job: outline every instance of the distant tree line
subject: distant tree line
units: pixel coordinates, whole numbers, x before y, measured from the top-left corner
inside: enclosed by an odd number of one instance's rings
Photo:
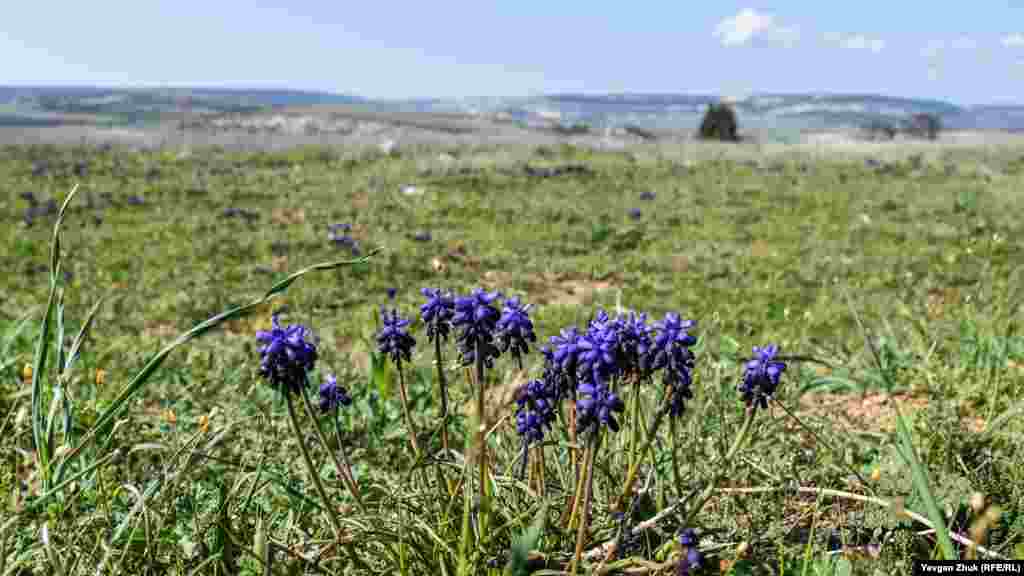
[[[941,119],[937,115],[924,113],[915,115],[897,122],[877,119],[864,126],[863,129],[869,138],[873,140],[892,140],[900,133],[913,138],[936,140],[942,129]]]
[[[898,133],[914,138],[936,140],[943,127],[940,118],[936,114],[920,113],[898,121],[876,119],[862,127],[871,140],[893,140]],[[737,142],[741,140],[736,114],[732,107],[727,103],[710,104],[703,117],[698,130],[697,137],[702,140],[715,140],[727,142]]]

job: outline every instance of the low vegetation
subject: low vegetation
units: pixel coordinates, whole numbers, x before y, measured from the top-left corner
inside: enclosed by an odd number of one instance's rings
[[[0,574],[763,574],[908,574],[912,558],[1024,557],[1024,473],[1020,470],[1024,341],[1020,333],[1024,151],[940,151],[907,159],[771,157],[739,162],[717,151],[697,163],[658,153],[611,153],[564,146],[522,154],[498,149],[339,152],[315,147],[272,153],[130,151],[112,147],[8,147],[0,150],[4,304],[0,316]]]

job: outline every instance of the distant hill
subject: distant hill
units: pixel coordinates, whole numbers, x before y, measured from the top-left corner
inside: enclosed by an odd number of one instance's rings
[[[77,86],[0,86],[0,125],[55,125],[65,123],[81,123],[84,117],[91,116],[94,123],[133,124],[156,122],[168,114],[244,112],[282,106],[301,106],[317,104],[349,104],[366,102],[363,98],[347,95],[299,90],[194,88],[116,88]]]
[[[114,88],[75,86],[40,87],[0,86],[0,125],[45,126],[78,123],[146,125],[186,114],[217,114],[254,112],[270,108],[358,104],[371,111],[396,112],[454,113],[487,116],[529,127],[586,124],[597,130],[630,126],[647,129],[694,130],[708,105],[719,100],[720,96],[703,94],[584,94],[562,93],[525,97],[472,97],[453,99],[428,98],[396,100],[373,100],[350,95],[298,90],[199,88]],[[942,100],[904,98],[865,94],[763,93],[732,99],[742,128],[789,134],[796,132],[856,128],[880,121],[897,124],[915,114],[938,115],[945,129],[967,129],[1024,131],[1024,105],[959,106]]]
[[[784,131],[797,130],[825,130],[861,127],[874,121],[897,123],[916,114],[933,114],[938,116],[946,129],[1024,130],[1024,105],[964,107],[940,100],[903,98],[869,94],[837,94],[763,93],[730,100],[737,112],[742,127]],[[503,116],[527,124],[553,119],[563,124],[585,123],[598,128],[632,125],[643,128],[695,129],[708,105],[721,99],[715,95],[667,94],[582,94],[562,93],[528,98],[467,98],[455,100],[418,101],[419,107],[425,111],[452,110]]]

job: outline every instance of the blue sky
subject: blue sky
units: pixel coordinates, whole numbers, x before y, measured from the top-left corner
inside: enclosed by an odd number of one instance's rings
[[[652,92],[744,94],[751,92],[854,92],[943,99],[959,104],[1024,103],[1024,0],[953,2],[915,0],[690,2],[578,2],[565,0],[467,1],[302,1],[278,2],[222,0],[195,1],[57,0],[48,2],[7,2],[0,15],[0,84],[60,84],[261,87],[315,89],[383,98],[533,95],[554,92]]]

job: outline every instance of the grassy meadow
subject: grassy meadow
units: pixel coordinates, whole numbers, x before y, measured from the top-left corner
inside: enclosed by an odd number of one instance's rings
[[[0,150],[2,301],[0,308],[0,574],[678,574],[688,552],[679,531],[696,529],[703,574],[909,574],[911,558],[1024,557],[1024,407],[1024,335],[1019,334],[1024,230],[1024,148],[877,148],[875,157],[689,145],[614,152],[568,146],[340,151],[314,147],[264,153],[215,150],[135,151],[114,147],[6,147]],[[694,322],[692,392],[684,412],[649,427],[664,401],[662,384],[619,381],[620,431],[574,438],[568,401],[522,475],[515,413],[521,386],[543,374],[542,346],[569,325],[585,331],[600,309],[611,315],[645,311],[653,324],[672,312]],[[443,421],[435,351],[420,317],[421,287],[466,294],[478,287],[526,302],[537,337],[520,365],[505,352],[487,369],[461,365],[451,340],[444,345],[442,365],[451,414]],[[261,377],[259,331],[271,330],[274,313],[283,325],[304,324],[315,336],[318,359],[308,378],[310,396],[332,374],[353,399],[332,416],[296,403]],[[767,408],[747,411],[738,388],[754,348],[775,344],[788,365]],[[398,310],[416,341],[410,360],[396,364],[377,349],[381,307]],[[188,342],[175,340],[212,316],[255,302]],[[74,188],[60,225],[59,259],[51,253],[59,211]],[[284,288],[281,281],[317,263],[342,262],[305,273]],[[306,449],[320,479],[311,481]]]

